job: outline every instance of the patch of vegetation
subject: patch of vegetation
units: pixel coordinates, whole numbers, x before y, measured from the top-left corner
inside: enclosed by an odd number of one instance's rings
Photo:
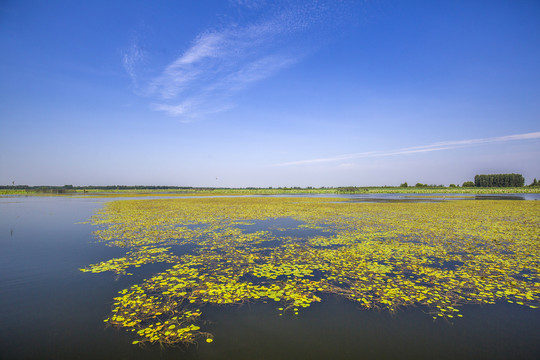
[[[286,194],[290,195],[299,194],[365,194],[388,193],[456,193],[479,194],[536,193],[540,193],[540,186],[534,185],[523,187],[476,187],[473,181],[464,182],[463,187],[453,186],[445,187],[441,185],[430,185],[418,183],[414,186],[409,186],[406,182],[397,186],[359,187],[355,186],[339,187],[325,187],[317,188],[309,187],[303,188],[299,187],[259,188],[230,188],[155,186],[103,186],[99,187],[87,186],[80,187],[71,185],[57,186],[29,186],[25,185],[9,186],[0,186],[0,195],[49,195],[78,196],[132,197],[137,196],[181,196],[232,195],[277,195]]]
[[[80,270],[96,273],[106,271],[128,275],[127,269],[153,262],[169,262],[170,268],[120,292],[114,301],[111,314],[104,321],[111,326],[133,331],[137,336],[133,344],[158,343],[168,345],[194,343],[201,339],[212,342],[213,335],[205,331],[204,308],[210,306],[231,306],[250,302],[271,301],[276,303],[276,315],[290,314],[295,316],[315,302],[321,301],[323,293],[342,296],[366,309],[386,309],[393,312],[402,307],[420,305],[426,307],[433,318],[452,320],[461,317],[459,309],[462,304],[492,304],[501,300],[536,309],[540,304],[540,205],[537,201],[453,201],[434,203],[361,203],[328,198],[249,198],[218,198],[143,200],[127,200],[108,203],[90,221],[101,228],[95,232],[97,238],[109,245],[127,248],[126,256],[89,266]],[[294,229],[317,229],[326,234],[309,237],[277,236],[269,231],[250,232],[244,229],[255,220],[269,220],[288,217],[303,223]],[[177,257],[169,250],[173,245],[196,245],[193,253]]]

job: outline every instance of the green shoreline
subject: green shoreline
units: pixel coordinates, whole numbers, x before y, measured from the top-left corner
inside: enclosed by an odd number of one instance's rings
[[[214,195],[276,195],[299,194],[411,194],[535,194],[540,193],[540,187],[530,187],[499,188],[455,187],[405,187],[359,187],[352,191],[345,191],[340,188],[322,188],[318,189],[308,188],[304,189],[300,188],[287,189],[271,188],[218,188],[214,189],[210,188],[176,189],[105,189],[75,189],[63,192],[55,192],[55,190],[63,188],[51,188],[51,192],[45,192],[33,189],[25,190],[0,189],[0,195],[18,195],[41,196],[45,195],[76,196],[91,196],[102,195],[116,196],[120,195],[125,196],[171,196]]]

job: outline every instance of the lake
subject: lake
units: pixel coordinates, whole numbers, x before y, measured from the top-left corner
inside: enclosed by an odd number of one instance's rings
[[[120,328],[107,327],[104,321],[110,314],[117,293],[170,268],[172,264],[160,262],[148,263],[129,270],[132,275],[118,275],[113,272],[85,273],[79,269],[125,255],[126,248],[106,246],[91,233],[99,228],[86,222],[98,210],[115,199],[58,197],[0,197],[0,359],[93,359],[97,358],[134,359],[329,359],[429,359],[540,359],[540,310],[503,301],[497,301],[493,304],[462,303],[458,309],[463,318],[434,320],[425,305],[403,306],[392,312],[384,308],[368,310],[350,299],[325,290],[317,293],[321,299],[296,314],[289,311],[280,314],[274,301],[252,301],[237,305],[216,306],[207,304],[203,306],[203,329],[212,335],[214,342],[197,341],[197,345],[160,348],[156,343],[143,346],[133,345],[134,333]],[[323,228],[303,228],[297,226],[308,220],[300,216],[300,221],[287,213],[285,217],[268,218],[262,217],[253,222],[236,226],[245,234],[266,231],[266,241],[280,236],[292,238],[291,243],[326,236]],[[396,202],[418,202],[424,206],[448,200],[449,196],[376,195],[342,196],[355,202],[369,202],[381,207]],[[533,203],[540,198],[537,194],[521,194],[514,197],[468,197],[471,203],[517,201]],[[174,257],[192,253],[192,247],[173,248]],[[256,244],[272,249],[275,245],[264,241]],[[538,228],[532,228],[532,237],[538,237]],[[195,206],[197,199],[190,199]]]

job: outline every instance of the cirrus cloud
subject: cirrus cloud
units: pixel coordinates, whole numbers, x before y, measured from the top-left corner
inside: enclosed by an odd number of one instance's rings
[[[334,6],[333,2],[299,2],[299,4],[289,5],[265,15],[258,21],[242,25],[230,24],[219,29],[209,29],[200,33],[183,53],[167,65],[145,84],[137,92],[151,99],[153,109],[178,118],[185,123],[209,114],[225,111],[235,106],[234,96],[251,85],[264,80],[299,62],[316,47],[313,42],[307,41],[307,33],[315,26],[334,14],[327,9]],[[136,67],[142,55],[135,43],[124,55],[124,68],[135,84],[137,78]]]
[[[338,162],[346,160],[351,160],[363,158],[384,157],[391,156],[430,152],[454,149],[459,148],[476,145],[492,143],[500,143],[512,141],[516,141],[540,139],[540,132],[531,132],[522,134],[494,137],[463,140],[438,142],[426,145],[402,148],[388,151],[373,151],[338,155],[332,157],[311,159],[287,162],[277,164],[274,166],[284,166],[303,165]]]

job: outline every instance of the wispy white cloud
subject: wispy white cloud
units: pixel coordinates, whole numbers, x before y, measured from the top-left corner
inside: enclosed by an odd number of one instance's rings
[[[193,45],[181,56],[167,66],[161,74],[151,82],[148,90],[149,94],[156,95],[163,100],[174,99],[176,96],[187,88],[193,87],[195,80],[200,81],[204,81],[203,76],[209,77],[211,73],[217,71],[210,69],[217,64],[209,62],[213,59],[225,58],[224,47],[228,37],[223,33],[206,33],[198,36]]]
[[[161,104],[156,103],[152,104],[153,109],[155,110],[164,112],[170,116],[179,118],[182,123],[189,123],[200,117],[212,114],[223,112],[228,110],[233,106],[227,103],[209,104],[204,104],[200,102],[196,102],[197,99],[190,99],[175,105]]]
[[[209,32],[199,35],[190,48],[165,68],[163,72],[150,83],[149,92],[158,98],[156,109],[164,111],[169,115],[190,118],[194,118],[207,113],[209,108],[229,109],[232,105],[231,100],[232,95],[254,83],[265,79],[298,61],[302,54],[287,52],[279,43],[277,35],[285,30],[286,23],[277,23],[273,21],[260,23],[244,27],[233,27],[219,31]]]
[[[301,3],[272,10],[270,15],[264,12],[262,20],[242,25],[232,24],[216,29],[210,29],[199,34],[182,54],[166,66],[138,92],[152,99],[154,109],[172,116],[180,117],[184,121],[190,121],[208,114],[227,110],[234,106],[234,95],[253,84],[264,80],[300,61],[311,48],[302,36],[312,26],[322,20],[328,9],[318,3]],[[144,55],[134,43],[124,55],[124,68],[136,84],[137,78],[136,66]],[[260,1],[246,1],[236,0],[233,4],[246,7],[261,7],[265,3]]]
[[[137,86],[138,79],[137,75],[138,71],[138,67],[144,62],[145,55],[143,50],[138,44],[134,38],[131,43],[125,51],[124,51],[122,59],[122,64],[126,72],[131,79],[133,84]]]
[[[380,157],[420,153],[447,150],[476,145],[483,144],[536,139],[540,139],[540,132],[533,132],[531,133],[485,138],[463,140],[439,142],[427,145],[403,148],[387,151],[376,151],[338,155],[333,157],[312,159],[288,162],[277,164],[274,166],[281,166],[304,165],[323,163],[340,162],[345,160],[349,160],[364,158]]]
[[[251,9],[255,9],[259,8],[263,6],[268,2],[264,0],[229,0],[229,3],[233,5],[233,6],[244,7]]]
[[[238,91],[243,89],[252,83],[262,80],[271,76],[283,69],[297,62],[297,57],[285,55],[270,55],[253,61],[253,62],[246,64],[241,68],[225,76],[210,87],[209,90],[234,91]]]

